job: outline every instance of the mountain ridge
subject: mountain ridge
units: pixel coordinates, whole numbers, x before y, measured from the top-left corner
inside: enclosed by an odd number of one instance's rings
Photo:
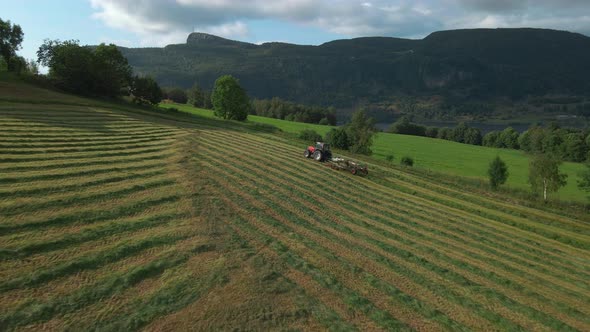
[[[196,83],[205,88],[211,88],[215,79],[224,74],[231,74],[237,77],[251,96],[258,98],[280,97],[284,99],[315,104],[349,106],[363,101],[371,103],[386,102],[400,96],[425,96],[440,95],[459,100],[478,100],[503,97],[514,99],[551,94],[558,95],[588,95],[590,90],[590,61],[590,37],[577,33],[547,29],[524,28],[496,29],[461,29],[434,32],[422,39],[409,39],[390,37],[363,37],[330,41],[319,45],[301,45],[277,42],[255,44],[232,40],[204,33],[191,33],[184,44],[174,44],[159,48],[140,49],[120,48],[138,73],[152,75],[164,86],[178,86],[187,88]]]

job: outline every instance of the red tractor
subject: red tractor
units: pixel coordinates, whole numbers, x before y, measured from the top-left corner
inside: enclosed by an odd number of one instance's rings
[[[324,161],[330,160],[332,158],[332,154],[330,149],[330,145],[328,143],[318,142],[317,142],[315,146],[310,146],[305,150],[304,155],[307,159],[311,157],[317,161],[323,162]]]

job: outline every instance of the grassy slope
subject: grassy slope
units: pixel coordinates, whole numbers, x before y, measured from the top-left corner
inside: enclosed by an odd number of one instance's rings
[[[512,187],[526,190],[530,188],[528,181],[528,167],[529,157],[521,151],[468,145],[438,139],[386,133],[379,133],[376,138],[373,149],[375,158],[382,159],[392,154],[397,162],[404,156],[411,156],[415,162],[415,166],[450,174],[481,179],[487,179],[487,168],[491,160],[498,155],[507,163],[510,175],[507,184]],[[584,168],[584,164],[565,162],[561,167],[562,172],[568,174],[568,184],[552,197],[557,199],[581,202],[587,201],[586,194],[578,189],[577,185],[579,174]],[[271,124],[286,132],[297,133],[304,129],[312,129],[323,135],[329,131],[331,127],[311,124],[293,122],[256,116],[249,116],[250,121],[260,123]],[[213,116],[211,111],[178,104],[165,104],[164,107],[175,107],[180,110],[199,115],[209,117]]]
[[[371,164],[369,177],[356,177],[301,157],[301,147],[283,135],[275,135],[256,126],[178,113],[156,112],[86,100],[90,107],[42,103],[44,97],[22,84],[11,91],[10,102],[4,102],[0,89],[0,300],[0,325],[2,329],[57,330],[236,330],[406,330],[429,331],[458,330],[590,330],[590,289],[587,282],[590,272],[590,228],[587,215],[565,215],[548,207],[533,209],[499,195],[479,193],[416,175],[403,169]],[[68,104],[77,97],[52,95]]]

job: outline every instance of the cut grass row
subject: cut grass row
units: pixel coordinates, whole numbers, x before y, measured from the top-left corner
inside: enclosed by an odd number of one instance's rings
[[[129,173],[151,169],[156,169],[165,167],[166,163],[157,162],[148,164],[142,163],[135,165],[120,167],[97,168],[91,167],[87,169],[79,170],[69,170],[65,172],[61,171],[58,173],[44,173],[32,175],[6,177],[0,178],[0,184],[8,185],[11,184],[18,184],[42,181],[69,179],[80,177],[87,177],[101,174],[122,173]]]
[[[46,147],[42,147],[31,149],[1,149],[0,153],[5,156],[28,155],[40,154],[44,155],[61,154],[67,154],[71,155],[75,153],[101,152],[118,151],[124,151],[142,148],[151,148],[169,145],[174,140],[160,140],[153,142],[123,145],[115,144],[111,144],[95,147],[67,148],[57,148],[55,149]]]
[[[14,249],[5,249],[0,252],[0,257],[5,260],[22,259],[29,256],[37,254],[45,253],[71,247],[91,241],[105,238],[111,235],[129,233],[143,229],[165,224],[171,221],[188,217],[184,214],[172,213],[170,214],[155,214],[147,217],[133,218],[125,220],[118,220],[90,229],[82,230],[81,232],[53,238],[47,241],[39,242],[30,242],[24,245]]]
[[[468,243],[478,248],[482,248],[483,251],[479,251],[485,255],[486,255],[486,252],[490,249],[480,245],[477,241],[473,242],[471,238],[459,235],[450,235],[443,233],[446,237],[447,236],[444,240],[448,239],[457,240],[459,244]],[[351,203],[355,201],[355,198],[347,197],[342,201],[337,197],[333,196],[329,194],[324,194],[326,198],[330,199],[330,201],[325,203],[328,204],[337,202],[341,205],[346,205]],[[298,184],[299,188],[303,188],[308,185],[310,181],[307,181],[308,183],[297,183],[298,178],[289,176],[283,173],[276,178],[270,181],[281,181],[283,178]],[[374,218],[379,218],[384,215],[391,215],[389,211],[380,211],[380,206],[374,206],[370,205],[371,211],[378,211]],[[408,223],[407,214],[411,215],[416,212],[409,211],[411,210],[402,211],[403,214],[395,215],[394,214],[393,218],[400,218]],[[514,271],[519,271],[518,267],[523,263],[519,260],[516,265],[511,263],[508,269]],[[561,272],[558,274],[556,274],[555,282],[561,283],[565,276]],[[542,276],[543,275],[547,274],[549,277],[552,273],[552,271],[545,269],[541,269],[541,271],[534,271],[534,274],[538,274],[538,272],[542,272]],[[538,262],[533,261],[528,264],[532,267],[537,267]],[[502,262],[496,262],[497,265],[501,267],[506,267],[506,264]],[[262,175],[267,174],[272,172],[272,169],[267,171],[262,171]],[[426,225],[431,228],[435,221],[432,217],[431,219],[432,224]],[[487,256],[482,259],[490,259],[494,260],[493,256]],[[527,271],[527,273],[520,273],[520,275],[526,276],[531,271]],[[420,226],[413,222],[408,222],[414,226]],[[491,253],[496,254],[495,250],[491,249]],[[584,280],[579,280],[574,279],[574,282],[579,282]],[[361,214],[355,216],[358,218],[362,218]],[[244,163],[248,163],[249,161],[239,160]],[[564,283],[568,287],[572,285],[568,283]],[[269,166],[274,166],[274,164],[270,163]],[[315,189],[316,191],[320,188],[316,187]],[[258,173],[255,169],[252,171]],[[441,229],[439,228],[438,232],[440,233]],[[501,253],[498,257],[502,257]],[[346,190],[343,187],[342,190]],[[442,229],[443,232],[446,230]],[[568,280],[570,279],[566,278]]]
[[[357,178],[343,172],[335,172],[301,157],[301,151],[286,140],[233,123],[222,129],[216,121],[197,123],[192,120],[178,125],[199,130],[195,132],[173,127],[154,126],[170,132],[141,136],[110,136],[107,131],[85,137],[92,129],[78,127],[75,138],[68,129],[37,144],[34,137],[25,138],[17,148],[29,152],[60,143],[65,159],[64,168],[51,167],[55,159],[0,163],[10,173],[8,178],[54,176],[64,177],[16,182],[0,190],[0,213],[17,218],[0,223],[0,262],[11,271],[0,272],[0,296],[11,304],[0,316],[0,326],[33,328],[126,330],[146,327],[150,322],[185,308],[207,308],[208,293],[230,291],[225,286],[252,277],[248,270],[241,270],[247,259],[263,255],[282,268],[255,282],[273,288],[271,281],[286,275],[294,284],[277,292],[305,291],[304,301],[310,314],[327,327],[339,330],[369,329],[458,330],[530,329],[587,330],[590,323],[588,284],[590,262],[580,262],[585,252],[515,226],[512,222],[548,230],[562,220],[566,226],[562,237],[583,229],[576,219],[550,214],[537,223],[519,216],[527,210],[492,198],[477,201],[443,186],[430,186],[428,182],[395,170],[390,181],[388,170],[378,169],[367,178]],[[100,147],[127,146],[120,152],[134,152],[130,145],[179,140],[162,151],[106,157]],[[69,137],[98,151],[77,161]],[[224,247],[228,254],[214,253],[219,260],[202,262],[199,255]],[[282,321],[267,311],[247,318]],[[120,174],[120,168],[159,165],[125,174]],[[270,147],[277,153],[267,154],[260,146]],[[81,175],[77,173],[94,170],[100,174]],[[508,211],[499,214],[491,210],[497,207]],[[65,117],[64,121],[74,126],[79,124]],[[171,124],[175,116],[163,115]],[[235,296],[247,295],[234,288]],[[183,319],[192,317],[187,310]],[[480,204],[485,210],[473,209]]]
[[[0,140],[1,143],[6,144],[61,144],[67,143],[76,145],[80,144],[84,144],[89,142],[93,143],[94,142],[98,143],[103,142],[107,143],[110,142],[114,142],[154,138],[152,139],[167,138],[172,137],[178,133],[166,131],[162,133],[142,134],[135,135],[135,134],[122,135],[117,137],[112,137],[108,135],[97,136],[73,137],[68,137],[64,138],[58,136],[51,138],[23,137],[5,137]]]
[[[104,201],[108,200],[117,199],[138,193],[142,191],[151,190],[155,190],[176,184],[176,181],[169,179],[158,179],[150,182],[144,182],[131,186],[126,185],[124,188],[112,191],[104,191],[91,195],[75,195],[65,198],[51,198],[41,202],[17,204],[6,206],[0,206],[0,214],[4,214],[5,218],[35,210],[40,213],[45,209],[59,209],[66,208],[78,205],[86,205],[99,204]]]
[[[37,183],[33,186],[24,186],[21,188],[12,188],[0,191],[0,198],[27,198],[41,196],[58,193],[64,193],[82,190],[86,188],[96,187],[102,185],[111,184],[129,180],[142,178],[147,179],[168,173],[165,169],[148,169],[144,171],[118,175],[109,174],[105,174],[99,177],[75,181],[66,183],[62,182],[58,183],[54,181]]]
[[[30,143],[5,143],[0,141],[0,150],[17,149],[39,149],[43,148],[48,149],[67,148],[72,147],[80,148],[81,147],[95,147],[115,145],[125,145],[147,143],[161,141],[162,137],[149,136],[144,138],[132,138],[113,141],[113,140],[106,142],[102,140],[97,141],[75,142],[68,141],[64,142],[48,142],[42,143],[38,142]]]
[[[301,212],[295,210],[277,214],[271,212],[267,212],[266,217],[262,214],[237,208],[241,211],[240,215],[249,214],[254,213],[253,218],[248,221],[252,223],[258,223],[259,220],[263,220],[267,223],[271,223],[273,226],[284,225],[292,225],[292,221],[285,219],[285,215],[291,214],[301,218]],[[390,294],[402,298],[402,300],[413,305],[413,309],[406,309],[406,315],[411,315],[410,313],[418,308],[422,308],[425,310],[432,310],[432,317],[442,315],[433,309],[428,309],[429,306],[407,295],[391,285],[387,287]],[[310,250],[322,252],[323,253],[332,252],[332,256],[336,253],[341,256],[346,253],[349,258],[351,254],[356,257],[356,262],[362,262],[361,256],[358,256],[358,253],[351,253],[350,250],[344,247],[340,247],[337,249],[328,249],[318,244],[321,243],[325,246],[328,245],[324,239],[316,242],[316,247],[308,246]],[[238,191],[234,188],[229,188],[229,184],[225,183],[221,185],[226,190],[233,190],[242,198],[234,202],[242,206],[251,206],[256,199],[249,194],[242,191]],[[322,261],[318,266],[326,267],[331,271],[339,269],[339,265],[335,265],[326,261]],[[270,211],[271,207],[275,211],[282,211],[275,208],[277,207],[270,205],[259,205],[257,211]],[[299,229],[298,232],[304,232],[305,238],[312,239],[317,239],[317,234],[306,232]],[[366,260],[362,267],[352,267],[346,269],[358,273],[366,268]],[[293,229],[290,228],[284,232],[290,236],[294,236]],[[402,303],[398,303],[397,311],[404,311],[403,307],[398,306]],[[346,276],[346,270],[344,270],[340,276]],[[373,297],[376,301],[380,301],[378,297]],[[241,205],[240,202],[244,202],[245,205]],[[447,319],[442,316],[438,318]],[[334,246],[331,242],[329,246]],[[258,204],[267,204],[261,202]],[[385,278],[391,277],[391,274]],[[401,280],[396,279],[398,283]],[[330,257],[332,260],[334,257]],[[350,283],[352,286],[354,283]],[[402,286],[405,288],[408,286]]]
[[[198,245],[192,250],[182,254],[176,251],[163,253],[146,264],[128,270],[123,273],[113,274],[95,284],[75,291],[67,296],[57,296],[48,302],[42,303],[27,303],[16,309],[12,312],[7,313],[0,317],[0,323],[7,328],[14,328],[20,326],[25,326],[36,322],[45,321],[57,315],[61,315],[72,312],[132,287],[147,278],[152,278],[159,275],[169,269],[184,263],[190,258],[192,251],[195,255],[203,251],[203,245]]]
[[[309,228],[309,225],[308,225],[305,227]],[[309,235],[308,234],[308,236],[309,236]]]
[[[408,186],[413,186],[409,183],[404,183],[393,188],[414,195],[423,196],[427,202],[440,202],[447,208],[451,207],[457,209],[461,209],[472,214],[485,216],[486,218],[518,227],[528,232],[532,231],[546,237],[568,244],[583,248],[590,246],[590,238],[578,234],[577,229],[586,227],[582,225],[574,229],[574,232],[566,232],[560,228],[548,226],[540,225],[536,222],[502,212],[506,207],[498,206],[497,210],[486,209],[476,205],[466,202],[465,207],[462,200],[458,200],[451,197],[440,195],[426,188],[429,184],[424,184],[420,187],[414,186],[408,189]],[[297,150],[293,150],[293,146],[286,146],[285,150],[292,150],[291,156],[295,156],[299,154]]]
[[[167,159],[174,155],[168,152],[164,154],[143,155],[130,158],[97,158],[94,160],[79,162],[72,162],[56,164],[57,163],[41,163],[37,162],[28,164],[26,163],[19,163],[19,165],[15,166],[0,168],[0,171],[5,174],[38,171],[45,171],[59,169],[76,168],[90,166],[99,166],[112,165],[127,164],[139,162],[143,162]]]
[[[132,290],[146,280],[161,277],[173,271],[179,275],[185,274],[183,265],[193,257],[215,249],[210,245],[198,244],[197,228],[186,218],[193,215],[177,182],[178,176],[167,167],[179,157],[174,140],[183,132],[175,128],[138,122],[118,124],[105,122],[105,127],[78,126],[68,118],[63,118],[64,124],[72,129],[55,129],[59,123],[51,123],[52,129],[45,128],[43,124],[30,126],[26,121],[19,124],[4,122],[0,151],[4,173],[0,180],[5,185],[0,192],[0,237],[2,266],[9,268],[0,274],[0,296],[9,303],[0,314],[0,327],[7,329],[42,323],[104,301],[117,294]],[[146,324],[156,317],[184,306],[195,300],[199,284],[184,287],[191,278],[179,279],[174,288],[173,278],[167,277],[154,285],[153,297],[137,298],[140,302],[130,304],[143,309],[121,317],[113,316],[102,325],[97,320],[94,326],[111,327],[118,321],[130,327]],[[152,299],[149,306],[140,305],[147,299]],[[109,130],[96,134],[93,129],[108,129]],[[176,307],[169,305],[170,299],[174,299]],[[19,128],[31,130],[18,132]],[[58,165],[64,159],[66,163]]]
[[[379,201],[379,204],[387,204],[392,208],[396,208],[401,204],[406,206],[409,210],[402,211],[402,213],[407,213],[419,207],[427,214],[440,216],[444,216],[454,221],[463,221],[463,227],[470,227],[474,222],[474,218],[481,219],[481,223],[472,236],[478,235],[484,230],[489,232],[482,233],[487,236],[495,236],[498,232],[498,227],[490,227],[490,224],[496,226],[501,226],[501,224],[494,225],[492,221],[484,218],[480,218],[473,214],[467,213],[460,211],[449,211],[445,206],[434,204],[430,201],[415,197],[415,194],[406,194],[399,192],[392,191],[379,185],[375,185],[370,181],[354,178],[348,178],[346,186],[340,186],[338,193],[341,195],[351,190],[358,192],[360,197],[364,197],[365,195],[376,196],[375,202]],[[290,154],[278,157],[270,156],[265,156],[266,159],[276,159],[275,167],[280,168],[287,172],[293,171],[298,173],[291,173],[296,177],[301,177],[300,172],[308,172],[310,167],[314,168],[316,176],[310,176],[308,181],[312,181],[317,177],[318,171],[321,175],[320,178],[327,177],[334,178],[335,174],[332,170],[328,170],[315,164],[302,164],[303,160],[295,155]],[[505,233],[500,233],[506,237],[497,238],[504,246],[507,241],[515,240],[514,230],[508,227]],[[538,251],[538,256],[537,261],[544,260],[547,255],[553,253],[546,251],[540,250],[539,245],[536,241],[534,245],[527,248],[533,251]],[[233,144],[245,148],[248,146],[246,138],[238,140],[232,141]],[[215,139],[225,140],[229,140],[233,138],[212,132],[211,135],[217,135]],[[558,261],[570,259],[570,255],[559,255]],[[256,140],[253,144],[268,144],[268,142],[263,142]],[[458,232],[465,233],[465,229],[457,229]],[[290,152],[288,147],[280,147],[284,150]],[[578,262],[573,262],[572,266],[578,266]],[[268,163],[268,161],[260,160],[260,163]],[[289,162],[289,167],[285,167],[285,162]],[[338,180],[335,180],[334,184],[338,184]],[[353,195],[352,199],[358,200]],[[529,238],[531,234],[526,234]],[[440,219],[440,217],[438,221],[445,221]],[[526,237],[521,240],[527,240]]]
[[[172,194],[157,198],[147,199],[127,205],[118,206],[112,210],[94,209],[81,212],[75,212],[68,214],[61,215],[47,219],[29,220],[17,223],[3,223],[0,227],[0,235],[12,234],[34,229],[42,229],[48,227],[56,227],[71,224],[87,224],[106,221],[128,215],[132,215],[146,209],[150,208],[155,205],[174,202],[180,199],[179,195]]]
[[[374,158],[384,160],[389,155],[394,155],[397,160],[406,155],[413,157],[417,167],[458,176],[487,180],[486,171],[491,160],[498,155],[507,163],[511,173],[507,185],[514,188],[529,190],[528,180],[528,156],[521,151],[468,145],[444,140],[421,137],[384,133],[380,133],[376,136],[373,148]],[[585,167],[579,163],[565,163],[561,168],[568,176],[568,183],[566,187],[560,189],[557,195],[560,199],[581,202],[587,201],[586,196],[577,186],[578,175]],[[254,123],[269,124],[289,133],[297,134],[304,129],[312,129],[324,136],[333,127],[287,121],[263,117],[249,116],[249,121]],[[165,104],[164,107],[174,107],[184,112],[203,117],[212,118],[214,112],[185,105],[173,104]]]

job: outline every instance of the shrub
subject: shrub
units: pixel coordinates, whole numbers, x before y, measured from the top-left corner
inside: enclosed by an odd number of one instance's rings
[[[496,190],[500,185],[505,183],[507,179],[509,174],[508,169],[505,163],[497,156],[494,160],[490,163],[488,171],[490,185],[493,190]]]
[[[386,161],[391,162],[394,160],[394,156],[392,155],[387,155],[385,158]]]
[[[412,158],[408,156],[404,156],[400,161],[401,165],[405,166],[409,166],[409,167],[413,166],[414,162]]]
[[[319,142],[323,141],[323,140],[322,136],[313,130],[309,129],[301,130],[298,136],[299,138],[306,141]]]

